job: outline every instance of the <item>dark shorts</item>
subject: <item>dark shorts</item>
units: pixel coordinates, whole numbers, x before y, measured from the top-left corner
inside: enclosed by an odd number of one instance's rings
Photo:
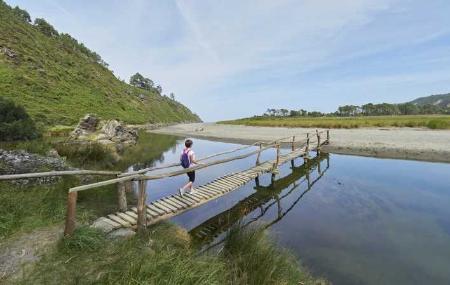
[[[189,178],[190,183],[191,182],[194,182],[195,180],[195,171],[191,171],[193,172],[188,172],[187,174]]]

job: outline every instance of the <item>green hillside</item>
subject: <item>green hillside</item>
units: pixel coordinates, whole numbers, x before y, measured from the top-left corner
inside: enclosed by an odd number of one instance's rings
[[[447,94],[433,95],[418,98],[410,102],[411,103],[419,105],[428,105],[426,104],[438,106],[444,108],[450,108],[450,93]]]
[[[0,0],[0,96],[8,98],[25,107],[32,118],[42,125],[70,125],[74,124],[87,113],[93,113],[105,119],[115,118],[132,124],[166,122],[199,121],[199,117],[178,102],[160,94],[156,88],[148,90],[134,87],[121,81],[116,78],[99,55],[91,51],[67,34],[60,34],[42,19],[38,19],[32,24],[26,11],[18,9],[13,9]]]

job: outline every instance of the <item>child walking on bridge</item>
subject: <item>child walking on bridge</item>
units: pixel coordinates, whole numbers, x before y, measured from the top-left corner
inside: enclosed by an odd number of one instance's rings
[[[186,169],[191,167],[192,165],[196,165],[200,164],[196,161],[194,152],[192,149],[193,141],[189,139],[188,138],[185,142],[185,148],[184,148],[180,157],[180,162],[182,167]],[[186,192],[190,193],[194,190],[193,185],[195,181],[195,171],[190,171],[192,172],[187,172],[187,175],[189,179],[188,183],[183,186],[183,187],[179,189],[179,193],[182,197]]]

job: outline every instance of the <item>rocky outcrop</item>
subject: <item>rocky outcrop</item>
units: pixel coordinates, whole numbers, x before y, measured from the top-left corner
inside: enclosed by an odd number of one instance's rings
[[[116,120],[108,120],[104,125],[101,130],[101,134],[103,134],[107,139],[117,143],[132,144],[136,144],[138,136],[138,132],[134,129],[129,128],[125,126]]]
[[[84,118],[82,118],[77,126],[71,135],[75,138],[78,139],[82,139],[86,136],[96,131],[99,120],[96,116],[91,114],[87,114]]]
[[[88,114],[82,119],[71,135],[72,139],[76,141],[94,141],[102,144],[131,145],[136,144],[138,137],[138,133],[135,129],[127,127],[122,123],[116,120],[101,121],[94,115]]]

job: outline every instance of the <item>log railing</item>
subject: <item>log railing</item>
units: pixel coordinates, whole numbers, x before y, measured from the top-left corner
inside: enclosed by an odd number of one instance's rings
[[[205,163],[202,163],[188,169],[183,169],[152,175],[147,173],[157,170],[170,168],[180,166],[179,162],[169,164],[161,166],[147,168],[136,171],[125,173],[110,171],[82,170],[58,171],[54,171],[38,173],[16,174],[10,175],[0,175],[0,180],[9,180],[55,176],[76,175],[105,175],[116,176],[116,178],[85,185],[70,188],[68,193],[66,221],[64,235],[72,235],[75,229],[76,219],[76,212],[77,194],[78,192],[113,184],[118,184],[118,203],[120,211],[127,211],[126,190],[132,181],[138,181],[138,194],[137,211],[138,217],[137,226],[139,231],[143,229],[147,226],[145,205],[146,201],[146,185],[148,180],[155,180],[182,175],[188,172],[194,171],[229,162],[246,158],[256,154],[256,164],[260,164],[260,157],[261,153],[269,149],[276,148],[276,158],[272,170],[272,179],[278,169],[281,153],[280,148],[282,144],[290,144],[292,152],[302,147],[304,154],[305,162],[309,157],[310,146],[311,142],[309,133],[306,133],[306,140],[302,141],[295,140],[298,136],[290,136],[267,142],[263,142],[259,141],[247,146],[244,146],[211,155],[199,159],[196,161],[204,161],[216,157],[232,153],[253,147],[258,145],[258,149],[242,154]],[[315,149],[319,154],[322,144],[328,144],[330,139],[329,130],[323,131],[316,130],[317,144]],[[326,140],[322,143],[322,134],[326,132]]]

